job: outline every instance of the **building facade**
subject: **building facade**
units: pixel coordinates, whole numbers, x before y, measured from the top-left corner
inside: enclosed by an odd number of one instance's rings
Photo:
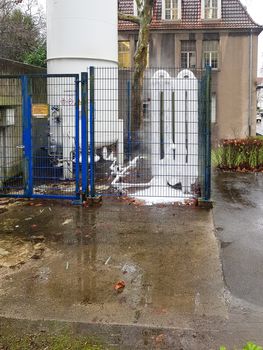
[[[240,138],[256,134],[257,66],[257,57],[258,37],[263,27],[255,23],[239,0],[156,0],[151,27],[151,33],[149,45],[149,66],[163,68],[167,67],[186,68],[193,70],[199,70],[209,64],[212,68],[212,118],[214,143],[226,138]],[[126,68],[133,67],[133,56],[135,51],[138,34],[138,25],[125,21],[119,21],[119,66]],[[119,0],[119,11],[126,14],[137,15],[136,0]]]

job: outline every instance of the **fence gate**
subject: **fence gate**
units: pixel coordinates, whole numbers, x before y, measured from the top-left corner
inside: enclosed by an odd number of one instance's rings
[[[93,194],[105,196],[118,196],[122,195],[140,199],[152,203],[166,203],[199,197],[210,200],[211,162],[210,158],[211,148],[211,69],[191,71],[187,69],[164,68],[150,68],[146,70],[142,84],[135,81],[135,75],[132,69],[119,70],[112,68],[96,68],[90,71],[90,79],[95,81],[90,86],[91,103],[90,116],[90,130],[94,130],[90,138],[91,162],[90,187]],[[135,98],[139,95],[141,100]]]
[[[0,76],[0,196],[24,197],[33,198],[48,198],[79,199],[79,186],[79,75],[38,75],[16,76]]]

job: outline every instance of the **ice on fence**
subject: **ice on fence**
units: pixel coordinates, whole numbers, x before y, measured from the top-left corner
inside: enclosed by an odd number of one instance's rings
[[[152,178],[150,185],[147,189],[136,192],[135,196],[141,198],[153,197],[155,203],[160,202],[171,202],[171,198],[179,200],[191,197],[191,185],[195,184],[198,176],[198,80],[190,70],[182,70],[176,78],[171,77],[165,70],[160,70],[156,72],[151,81],[151,100],[150,113],[151,119],[150,123],[151,167]]]

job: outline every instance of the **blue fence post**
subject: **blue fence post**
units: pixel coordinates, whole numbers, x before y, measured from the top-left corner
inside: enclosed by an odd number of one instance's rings
[[[198,83],[198,179],[200,186],[200,196],[204,197],[203,196],[203,192],[205,187],[204,184],[204,121],[203,123],[204,116],[203,99],[204,101],[203,94],[204,90],[203,87],[204,77],[202,76]]]
[[[207,201],[210,201],[211,197],[211,67],[207,65],[206,69],[205,82],[205,136],[206,134],[205,141],[205,198],[203,198]]]
[[[87,122],[88,90],[88,73],[82,71],[81,76],[81,126],[82,136],[81,134],[82,140],[82,194],[84,201],[88,195],[88,143]]]
[[[75,166],[76,186],[76,198],[79,199],[80,197],[80,193],[79,174],[79,74],[75,79]]]
[[[127,120],[128,144],[128,158],[129,162],[131,160],[132,152],[132,145],[131,128],[131,83],[129,79],[127,82]]]
[[[24,150],[24,179],[25,183],[24,188],[24,195],[29,198],[32,197],[33,191],[33,168],[32,153],[32,149],[31,114],[32,106],[31,97],[29,93],[28,81],[28,77],[24,75],[21,77],[22,85],[22,120],[23,130],[22,135]]]
[[[89,120],[90,126],[89,124],[90,130],[90,178],[90,196],[91,198],[95,197],[95,127],[94,123],[95,119],[95,67],[90,67],[90,116]]]

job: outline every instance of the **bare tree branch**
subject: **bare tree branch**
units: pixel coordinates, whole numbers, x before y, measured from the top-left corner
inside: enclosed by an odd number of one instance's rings
[[[119,20],[128,21],[133,23],[140,24],[140,18],[136,16],[122,13],[119,12],[118,14],[118,18]]]
[[[134,67],[132,83],[132,130],[138,130],[142,127],[143,123],[143,86],[144,76],[147,65],[148,49],[150,37],[150,27],[152,22],[155,4],[156,0],[136,0],[137,16],[127,14],[119,13],[119,20],[127,21],[138,24],[139,26],[138,40],[137,41],[136,50],[134,54]]]

